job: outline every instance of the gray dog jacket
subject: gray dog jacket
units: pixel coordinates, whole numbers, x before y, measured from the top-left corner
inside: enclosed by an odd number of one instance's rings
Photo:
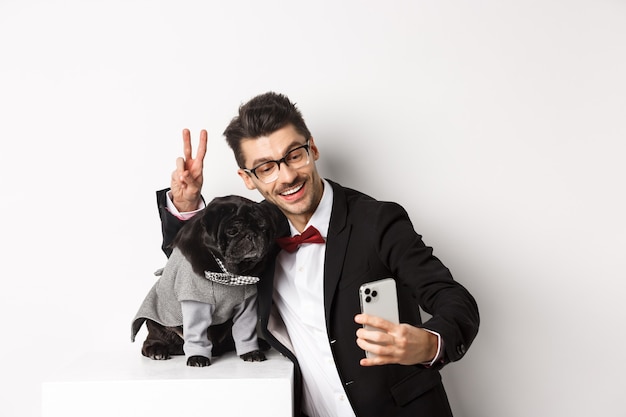
[[[228,285],[213,281],[195,273],[190,264],[178,248],[174,249],[160,277],[148,293],[140,307],[132,323],[130,340],[134,342],[136,335],[147,318],[167,327],[183,326],[183,316],[181,303],[187,301],[210,304],[212,312],[210,323],[214,325],[223,323],[233,318],[233,335],[237,348],[237,353],[241,354],[256,349],[257,343],[255,329],[257,319],[255,306],[257,290],[255,284],[233,285]],[[239,341],[245,341],[246,346],[238,346]],[[255,334],[252,338],[250,331]]]

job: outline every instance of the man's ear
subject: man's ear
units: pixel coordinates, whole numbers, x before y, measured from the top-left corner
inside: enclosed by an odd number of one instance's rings
[[[316,145],[315,146],[314,138],[311,136],[309,140],[309,146],[311,154],[313,157],[314,161],[317,161],[319,158],[319,151]]]
[[[247,172],[240,168],[237,172],[244,182],[245,186],[250,190],[254,190],[257,188],[253,181],[251,177]]]

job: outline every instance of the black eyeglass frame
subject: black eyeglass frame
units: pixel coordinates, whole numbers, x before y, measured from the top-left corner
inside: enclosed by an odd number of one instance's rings
[[[262,166],[269,163],[276,163],[279,172],[280,170],[281,163],[285,163],[286,167],[290,165],[287,161],[288,156],[295,151],[302,149],[305,149],[307,156],[307,162],[304,166],[308,165],[310,161],[310,149],[309,140],[307,140],[305,144],[294,148],[288,151],[281,159],[277,160],[269,160],[261,163],[255,167],[251,169],[244,168],[243,171],[249,174],[253,174],[260,181],[267,183],[271,183],[275,181],[278,177],[270,181],[266,182],[257,176],[256,170]]]

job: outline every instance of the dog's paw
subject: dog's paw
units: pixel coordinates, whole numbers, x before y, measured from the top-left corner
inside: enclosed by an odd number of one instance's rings
[[[196,367],[205,367],[211,365],[210,359],[206,357],[202,356],[192,356],[187,359],[187,366]]]
[[[156,360],[166,360],[170,359],[169,351],[167,347],[163,345],[154,345],[144,349],[143,354],[151,359]]]
[[[252,362],[258,362],[265,361],[266,357],[264,353],[259,350],[256,350],[249,352],[239,356],[239,357],[245,361]]]

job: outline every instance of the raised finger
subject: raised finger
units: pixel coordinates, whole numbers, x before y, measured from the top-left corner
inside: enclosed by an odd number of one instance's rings
[[[203,160],[206,154],[208,137],[206,130],[201,130],[200,134],[200,138],[199,142],[196,156],[196,160],[204,161]]]
[[[183,137],[183,151],[184,159],[186,160],[191,160],[192,150],[190,132],[188,129],[183,129],[182,135]]]

